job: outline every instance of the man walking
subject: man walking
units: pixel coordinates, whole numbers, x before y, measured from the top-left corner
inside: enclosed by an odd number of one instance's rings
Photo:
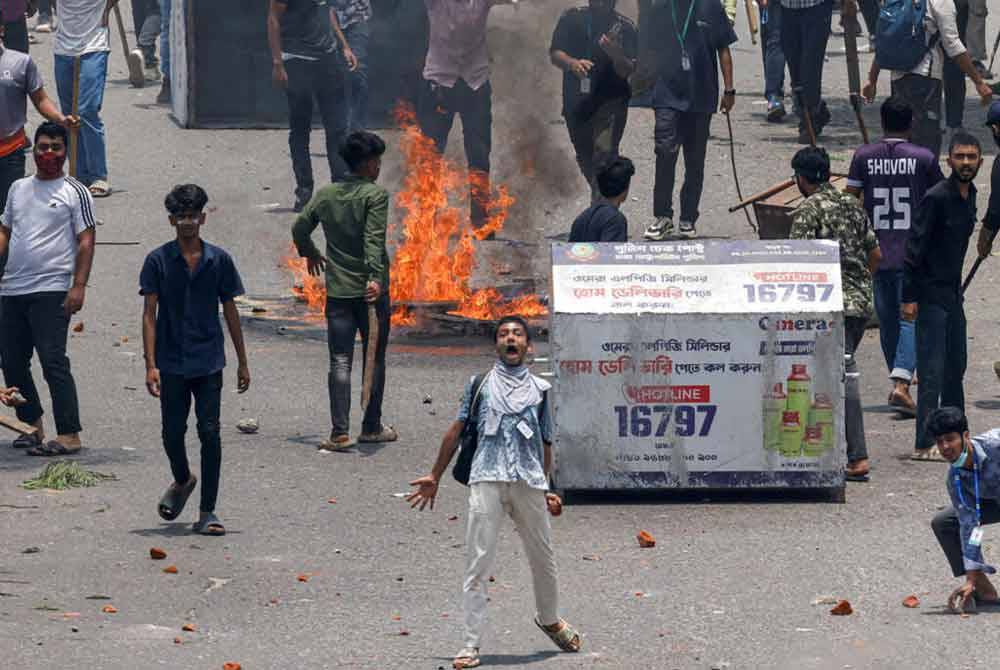
[[[999,601],[997,591],[986,575],[995,572],[995,568],[986,564],[982,552],[983,526],[1000,522],[1000,428],[970,438],[967,418],[958,407],[941,407],[928,414],[926,430],[928,437],[932,438],[943,459],[951,463],[947,478],[947,488],[952,506],[934,516],[931,526],[956,578],[965,576],[965,582],[951,594],[948,604],[953,611],[961,612],[973,602],[995,604]]]
[[[0,210],[5,207],[9,189],[15,181],[25,176],[25,157],[24,150],[28,143],[25,127],[27,120],[27,99],[31,100],[37,111],[47,120],[68,127],[76,127],[80,122],[74,117],[63,116],[46,93],[41,76],[33,59],[25,53],[13,50],[0,43]],[[5,27],[0,13],[0,42],[5,36]]]
[[[964,411],[963,379],[967,362],[967,334],[961,287],[963,265],[969,242],[976,223],[976,188],[973,182],[982,164],[981,146],[975,137],[963,131],[954,134],[949,148],[948,163],[952,170],[950,177],[930,188],[917,208],[905,250],[902,295],[902,318],[916,323],[917,360],[920,383],[918,390],[915,449],[912,458],[919,461],[941,460],[941,456],[926,429],[927,417],[939,406],[952,406]]]
[[[489,57],[486,38],[487,19],[491,9],[497,5],[508,4],[514,0],[424,0],[429,18],[429,41],[424,70],[425,87],[418,105],[418,119],[422,132],[434,142],[439,152],[444,153],[456,113],[461,117],[464,145],[470,176],[470,194],[471,222],[474,228],[481,228],[487,221],[486,207],[491,193],[489,178],[492,140],[492,90],[489,79]]]
[[[338,154],[338,148],[346,133],[345,117],[340,106],[344,104],[344,74],[337,52],[338,43],[343,51],[343,56],[351,70],[357,68],[357,62],[338,25],[336,11],[323,0],[270,0],[267,24],[268,42],[272,58],[272,77],[275,85],[285,89],[289,110],[289,146],[296,185],[293,210],[300,213],[313,195],[314,185],[312,164],[309,150],[314,98],[318,105],[326,137],[326,150],[332,183],[346,177],[346,170]]]
[[[760,38],[763,61],[765,86],[764,93],[767,103],[767,121],[774,123],[782,121],[786,115],[784,103],[784,81],[786,61],[782,45],[782,5],[780,0],[759,0],[759,12]]]
[[[561,514],[561,501],[547,490],[552,463],[551,442],[551,420],[548,403],[551,384],[532,374],[524,361],[532,345],[527,323],[517,315],[501,318],[493,337],[498,359],[488,374],[474,378],[467,383],[458,416],[443,438],[432,472],[410,483],[418,489],[407,498],[415,508],[433,507],[439,484],[466,431],[471,431],[476,438],[469,476],[469,512],[466,533],[466,568],[463,590],[465,644],[452,663],[454,668],[478,667],[488,599],[487,587],[497,556],[497,539],[505,511],[514,521],[532,573],[536,608],[535,624],[564,652],[578,652],[583,642],[579,632],[559,617],[557,576],[547,512]]]
[[[172,8],[172,0],[159,0],[161,21],[160,28],[160,64],[162,75],[161,89],[156,98],[157,104],[168,104],[172,101],[170,63],[170,31]]]
[[[984,103],[988,103],[993,93],[975,67],[960,38],[955,0],[927,0],[924,26],[927,49],[921,60],[909,71],[892,71],[892,94],[905,100],[913,109],[912,142],[927,148],[936,156],[940,155],[942,141],[941,118],[943,65],[950,58],[973,82]],[[877,44],[876,58],[872,63],[869,73],[869,79],[862,92],[869,102],[874,101],[880,69],[879,62],[882,53],[891,53],[900,48],[886,38]]]
[[[822,95],[822,79],[827,43],[830,35],[833,6],[833,0],[780,0],[781,8],[781,40],[783,50],[788,66],[793,88],[801,92],[799,115],[799,144],[810,144],[812,140],[805,122],[807,112],[817,138],[832,118]]]
[[[991,79],[995,76],[988,71],[985,63],[988,58],[987,47],[986,28],[988,12],[987,0],[968,0],[969,6],[969,17],[966,35],[966,44],[974,65],[984,79]]]
[[[349,48],[356,60],[356,66],[346,75],[346,84],[347,104],[342,107],[347,116],[346,131],[351,132],[366,129],[369,85],[368,80],[370,24],[373,14],[370,0],[333,0],[339,25]]]
[[[27,26],[27,13],[29,9],[29,0],[0,0],[0,13],[2,13],[2,25],[4,32],[3,42],[6,48],[26,54],[29,52],[29,34]],[[34,13],[34,7],[31,12]]]
[[[654,191],[654,221],[645,231],[645,239],[658,241],[675,235],[673,197],[678,152],[684,152],[685,177],[680,196],[680,235],[694,237],[704,179],[704,167],[712,114],[718,109],[727,114],[734,106],[736,92],[734,86],[732,58],[729,47],[737,38],[719,0],[668,0],[650,9],[649,28],[662,36],[657,52],[657,74],[653,94],[656,171]],[[720,106],[718,73],[721,68],[725,88]]]
[[[79,136],[76,171],[76,178],[88,187],[93,197],[108,197],[111,193],[107,167],[105,129],[100,113],[102,108],[110,47],[107,15],[118,0],[58,0],[58,21],[54,48],[56,81],[60,105],[64,114],[71,114],[74,88],[74,60],[79,58],[79,114],[82,124]]]
[[[147,255],[140,276],[140,294],[144,296],[143,337],[147,391],[160,399],[163,442],[174,480],[158,505],[159,516],[170,521],[178,518],[197,482],[189,467],[185,443],[187,422],[193,397],[201,449],[202,490],[199,521],[192,528],[198,534],[218,536],[226,534],[224,525],[215,514],[221,467],[220,408],[225,362],[223,334],[218,314],[220,304],[238,358],[237,391],[244,394],[251,383],[240,319],[233,299],[245,292],[233,259],[222,249],[202,240],[199,233],[206,220],[204,209],[209,198],[203,189],[193,183],[174,187],[164,200],[176,238]]]
[[[146,81],[154,82],[160,79],[159,61],[156,56],[156,44],[160,34],[162,20],[159,0],[131,0],[133,18],[137,47],[142,55],[144,70],[144,76]]]
[[[16,181],[10,189],[0,228],[0,258],[7,255],[7,262],[0,281],[0,346],[5,383],[19,389],[27,402],[17,409],[17,418],[38,428],[36,435],[18,437],[12,445],[36,456],[61,456],[75,454],[81,450],[79,408],[77,392],[66,351],[70,317],[82,309],[94,254],[96,223],[91,195],[81,183],[63,173],[69,132],[62,126],[46,121],[36,129],[33,151],[36,167],[36,175]],[[37,355],[51,394],[57,437],[50,441],[44,441],[43,410],[30,368],[33,352]]]
[[[869,467],[860,394],[860,385],[856,354],[872,311],[872,272],[879,264],[881,256],[877,240],[864,210],[855,198],[838,190],[829,183],[830,164],[827,152],[823,148],[808,147],[798,150],[791,163],[799,190],[806,199],[792,214],[791,238],[832,240],[839,242],[844,301],[844,332],[847,378],[845,392],[845,428],[847,443],[847,479],[867,482]]]
[[[300,255],[308,260],[309,273],[317,277],[325,268],[327,297],[326,313],[330,359],[328,379],[332,424],[331,438],[321,444],[320,449],[345,450],[356,444],[350,435],[351,379],[355,338],[360,330],[363,344],[362,354],[367,369],[372,325],[377,328],[373,370],[363,376],[372,380],[359,441],[366,444],[397,441],[398,435],[393,428],[382,424],[382,406],[385,381],[385,359],[390,327],[389,264],[386,242],[389,195],[385,189],[377,185],[385,144],[376,134],[358,130],[347,137],[340,153],[351,172],[344,180],[321,189],[298,217],[292,229],[293,240]],[[326,240],[326,254],[322,253],[311,240],[311,234],[321,224]]]
[[[903,98],[891,96],[882,104],[881,113],[884,137],[881,141],[860,147],[855,153],[850,168],[847,191],[863,200],[865,209],[877,235],[882,258],[874,277],[874,299],[879,321],[881,346],[894,388],[890,393],[888,403],[907,416],[915,416],[916,406],[909,389],[916,367],[915,323],[900,318],[904,251],[911,227],[913,213],[930,187],[944,179],[937,159],[928,149],[910,143],[913,111]]]
[[[632,176],[636,173],[632,160],[621,156],[601,168],[596,178],[601,197],[576,218],[572,225],[568,241],[572,243],[581,242],[626,242],[628,238],[628,226],[626,217],[620,210],[621,204],[627,200]]]
[[[563,71],[563,114],[579,167],[591,190],[592,200],[596,201],[600,195],[596,179],[596,167],[607,164],[617,156],[627,121],[631,90],[628,80],[635,68],[638,45],[637,31],[631,21],[615,11],[615,0],[590,0],[588,7],[571,8],[562,14],[552,36],[550,55],[552,63]]]

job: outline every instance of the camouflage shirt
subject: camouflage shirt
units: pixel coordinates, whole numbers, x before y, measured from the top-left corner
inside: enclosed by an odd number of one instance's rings
[[[872,279],[868,264],[869,253],[878,246],[877,239],[869,223],[865,210],[854,196],[836,189],[827,182],[792,212],[792,225],[790,237],[794,239],[819,239],[839,241],[845,316],[868,318],[872,312]]]

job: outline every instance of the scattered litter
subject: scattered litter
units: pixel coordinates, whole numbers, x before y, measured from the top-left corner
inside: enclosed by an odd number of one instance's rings
[[[136,447],[124,446],[120,448],[122,449],[120,450],[127,451],[136,451]]]
[[[402,636],[409,636],[410,634],[408,630],[403,629],[403,630],[400,631],[399,635]]]
[[[824,596],[819,596],[812,601],[812,606],[825,605],[834,605],[839,602],[836,597],[827,595],[822,595]]]
[[[297,580],[304,583],[309,581],[310,576],[305,574],[301,574],[297,576]]]
[[[638,533],[637,538],[638,543],[641,548],[651,548],[655,547],[656,542],[652,535],[643,530]]]
[[[182,627],[182,631],[187,632],[195,632],[196,628],[194,624],[189,623],[185,623]]]
[[[58,461],[48,464],[36,478],[30,479],[22,483],[22,487],[28,490],[48,489],[63,490],[71,488],[92,487],[103,481],[116,480],[116,476],[85,470],[77,463],[69,461]]]
[[[46,604],[42,604],[34,607],[33,609],[39,611],[49,611],[54,612],[59,611],[59,608],[50,606]]]
[[[125,390],[134,391],[138,390],[138,388],[133,386],[125,386],[123,387]]]
[[[581,560],[588,561],[600,561],[601,559],[599,556],[595,555],[584,555]]]
[[[233,580],[231,579],[225,579],[221,578],[209,577],[210,584],[205,590],[205,594],[210,592],[221,588]]]
[[[91,595],[86,597],[85,599],[90,600],[111,600],[110,596],[103,595],[99,594],[94,594],[96,595]]]
[[[175,565],[171,565],[164,568],[162,572],[169,574],[178,574],[178,569]]]
[[[452,515],[448,517],[448,521],[454,521],[458,520],[459,517],[456,515]]]
[[[160,548],[153,547],[149,550],[150,558],[153,560],[161,560],[166,559],[167,555],[166,551]]]
[[[233,662],[227,662],[223,664],[223,670],[242,670],[241,664]]]
[[[31,547],[26,548],[21,552],[24,554],[31,554],[40,553],[41,549],[38,547],[33,546]]]
[[[251,312],[254,314],[266,313],[268,311],[266,308],[259,306],[256,306],[252,307]]]
[[[802,628],[800,627],[795,629],[795,632],[805,633],[806,632],[814,632],[815,629],[809,628]]]
[[[120,343],[124,344],[129,342],[129,340],[128,336],[122,336],[120,339]]]
[[[334,498],[327,499],[329,504],[336,504],[337,502],[338,501]]]
[[[104,613],[111,614],[115,614],[119,611],[114,606],[109,604],[109,605],[104,606],[101,611]]]
[[[83,332],[84,328],[84,322],[79,322],[73,326],[72,331],[75,333],[79,333]]]
[[[830,610],[830,614],[836,616],[845,616],[853,614],[853,610],[848,600],[840,600],[835,607]]]
[[[915,595],[911,595],[903,599],[902,603],[904,607],[909,608],[918,608],[920,604],[919,598]]]
[[[174,640],[174,644],[180,645],[181,643],[182,645],[182,639],[179,637],[175,637]]]
[[[399,498],[404,498],[409,494],[405,493],[401,493],[397,492],[392,494],[391,493],[392,497]]]
[[[253,418],[247,418],[237,422],[237,429],[241,432],[247,434],[252,434],[257,433],[259,429],[259,425],[257,420]]]
[[[430,395],[426,395],[423,400],[423,404],[432,404],[433,400],[431,396]]]
[[[645,594],[643,592],[639,591],[638,591],[634,593],[635,597],[641,598],[645,597]]]

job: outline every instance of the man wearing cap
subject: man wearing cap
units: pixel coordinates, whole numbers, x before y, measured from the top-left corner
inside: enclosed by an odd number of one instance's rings
[[[867,481],[869,469],[860,393],[860,385],[855,353],[863,337],[866,325],[872,313],[872,274],[881,260],[881,252],[865,211],[856,198],[835,188],[829,183],[830,161],[826,150],[816,147],[805,147],[797,152],[792,161],[797,186],[806,199],[792,214],[791,238],[830,240],[839,242],[844,301],[844,330],[847,379],[846,383],[845,424],[847,439],[847,478],[854,481]]]

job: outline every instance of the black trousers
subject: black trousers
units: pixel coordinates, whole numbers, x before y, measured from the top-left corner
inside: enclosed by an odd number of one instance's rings
[[[945,102],[945,113],[947,127],[953,129],[961,127],[963,123],[966,99],[966,76],[952,59],[946,58],[943,64],[943,90]],[[966,43],[966,36],[969,17],[969,7],[968,0],[955,0],[959,34],[963,44]]]
[[[959,520],[957,512],[953,507],[949,508],[937,514],[933,519],[931,525],[939,543],[946,556],[955,577],[965,575],[962,541]],[[994,499],[982,499],[981,504],[981,521],[984,526],[1000,522],[1000,505]]]
[[[360,331],[363,345],[362,354],[363,361],[367,360],[369,326],[368,319],[368,304],[362,298],[348,299],[328,298],[326,308],[330,362],[328,384],[332,423],[332,434],[336,436],[349,434],[349,422],[351,403],[351,376],[356,335]],[[390,306],[387,287],[383,287],[384,293],[375,303],[379,327],[375,357],[375,368],[370,399],[363,419],[362,433],[376,433],[380,431],[386,371],[385,360],[390,328]]]
[[[325,132],[327,158],[332,182],[340,181],[348,174],[348,168],[339,154],[339,147],[346,134],[346,116],[337,106],[346,104],[342,67],[334,56],[317,61],[291,59],[284,62],[288,78],[286,93],[289,110],[289,146],[298,194],[311,195],[314,187],[313,172],[309,148],[314,106],[314,101],[318,105]]]
[[[418,108],[418,120],[423,134],[433,140],[439,152],[444,154],[456,114],[461,116],[465,153],[473,184],[470,195],[471,221],[473,226],[478,228],[486,223],[486,201],[491,193],[489,181],[492,128],[492,88],[488,81],[475,91],[463,80],[459,80],[450,88],[430,82],[426,83]]]
[[[175,482],[179,484],[187,483],[191,475],[186,449],[185,438],[192,399],[194,399],[197,431],[201,445],[201,494],[200,511],[205,513],[214,512],[218,494],[221,466],[221,444],[220,427],[221,395],[224,374],[220,371],[207,376],[187,379],[180,375],[161,374],[160,398],[163,442]]]
[[[930,150],[936,157],[941,153],[942,133],[940,126],[940,115],[942,95],[942,84],[941,80],[910,73],[899,79],[892,81],[891,88],[892,95],[901,97],[912,107],[913,115],[911,141]]]
[[[796,9],[782,8],[781,40],[793,87],[801,87],[805,106],[810,111],[814,123],[824,105],[821,92],[825,53],[831,29],[833,0],[826,0],[820,4],[806,9]],[[804,120],[799,125],[804,128]]]
[[[683,150],[685,174],[680,194],[680,221],[696,223],[699,216],[698,210],[704,182],[704,168],[712,113],[685,112],[662,107],[654,109],[655,117],[654,135],[655,151],[654,217],[673,217],[673,199],[678,154]]]
[[[628,100],[616,99],[605,103],[599,107],[587,118],[582,120],[571,114],[565,117],[570,139],[574,148],[577,163],[592,192],[592,200],[596,200],[601,196],[596,180],[596,174],[601,167],[617,157],[628,118]]]
[[[13,182],[24,177],[26,161],[25,153],[23,149],[19,149],[6,156],[0,157],[0,213],[4,210],[10,188]]]
[[[159,0],[131,0],[131,3],[137,47],[143,52],[144,63],[148,68],[158,65],[155,54],[156,48],[156,43],[160,33],[161,19]]]
[[[934,439],[926,430],[927,417],[935,408],[947,406],[956,407],[964,412],[964,374],[967,367],[968,353],[967,322],[960,299],[956,295],[956,300],[950,305],[919,303],[916,326],[917,368],[919,379],[917,398],[917,420],[915,442],[915,449],[926,449],[934,446]]]
[[[5,31],[5,35],[3,39],[4,46],[13,50],[25,53],[29,53],[29,43],[26,17],[22,16],[18,19],[13,21],[4,22]]]
[[[3,297],[0,303],[2,314],[0,321],[0,340],[2,344],[2,364],[6,385],[18,387],[27,402],[16,409],[18,420],[32,424],[44,416],[39,394],[31,372],[31,354],[37,353],[51,397],[56,428],[59,436],[81,432],[77,391],[66,350],[69,323],[63,305],[67,292],[55,291]]]

